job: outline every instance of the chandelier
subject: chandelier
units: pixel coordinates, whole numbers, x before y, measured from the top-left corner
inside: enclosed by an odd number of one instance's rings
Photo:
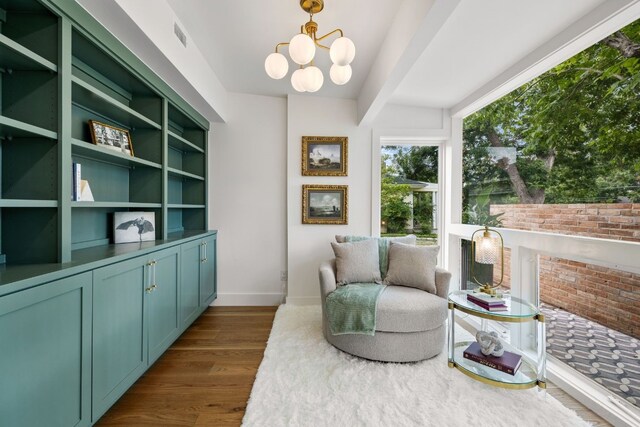
[[[355,55],[355,45],[349,38],[345,37],[341,29],[336,29],[320,37],[317,36],[318,24],[313,21],[313,15],[323,10],[325,0],[300,0],[300,5],[303,10],[310,14],[310,19],[306,24],[302,25],[300,33],[296,35],[287,43],[278,43],[275,48],[275,52],[270,54],[265,61],[265,69],[268,76],[274,79],[281,79],[288,73],[289,65],[285,56],[278,51],[283,46],[288,46],[289,55],[294,62],[299,65],[299,69],[295,70],[291,76],[291,83],[294,89],[299,92],[316,92],[322,87],[324,80],[323,72],[313,63],[316,50],[316,46],[329,51],[330,57],[333,63],[329,72],[331,80],[338,85],[344,85],[350,80],[352,73],[350,64],[353,60]],[[329,48],[319,42],[337,33],[341,36],[334,40]]]

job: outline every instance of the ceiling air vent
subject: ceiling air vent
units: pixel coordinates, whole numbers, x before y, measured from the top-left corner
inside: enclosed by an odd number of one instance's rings
[[[187,45],[187,39],[186,35],[176,22],[174,22],[174,33],[181,43],[186,47]]]

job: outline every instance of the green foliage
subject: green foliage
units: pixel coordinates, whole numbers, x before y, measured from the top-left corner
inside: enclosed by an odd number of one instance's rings
[[[479,217],[482,204],[476,194],[490,194],[488,203],[500,203],[515,196],[520,203],[564,203],[614,201],[622,199],[640,202],[640,57],[628,57],[605,40],[592,46],[465,119],[464,124],[464,201],[466,221]],[[612,37],[623,38],[640,47],[640,19],[624,28]],[[511,148],[517,156],[517,162],[502,160],[491,153],[497,148]],[[517,173],[526,186],[518,191],[514,177]],[[511,174],[507,174],[506,164],[511,166]]]
[[[413,193],[413,222],[414,230],[419,230],[425,234],[431,234],[433,221],[433,206],[431,193]]]
[[[381,219],[387,226],[387,231],[391,233],[398,233],[404,231],[407,221],[411,218],[412,210],[410,205],[405,201],[407,197],[411,195],[411,189],[409,185],[395,183],[394,177],[396,172],[394,166],[387,165],[388,155],[383,155],[381,163]]]
[[[389,146],[386,150],[393,150],[394,154],[393,161],[398,170],[399,175],[408,179],[425,182],[437,183],[438,177],[438,148],[433,146]]]
[[[464,206],[463,215],[463,223],[468,224],[483,225],[494,227],[499,227],[503,225],[500,218],[504,213],[494,214],[490,214],[491,196],[493,192],[491,187],[488,187],[486,193],[478,194],[475,199],[475,203]]]

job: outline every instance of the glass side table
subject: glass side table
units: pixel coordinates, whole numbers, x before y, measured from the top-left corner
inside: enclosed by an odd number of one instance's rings
[[[448,294],[449,321],[448,342],[448,366],[459,370],[470,377],[482,382],[500,387],[512,389],[525,389],[535,387],[546,388],[546,356],[544,315],[533,305],[514,297],[508,296],[503,297],[509,310],[498,312],[491,312],[467,300],[467,295],[473,291],[453,291]],[[503,342],[505,350],[520,354],[522,358],[522,364],[514,376],[464,358],[463,351],[474,341],[455,342],[455,309],[481,319],[481,329],[486,331],[488,320],[516,323],[536,321],[538,338],[537,349],[537,361],[535,365],[529,362],[520,351]]]

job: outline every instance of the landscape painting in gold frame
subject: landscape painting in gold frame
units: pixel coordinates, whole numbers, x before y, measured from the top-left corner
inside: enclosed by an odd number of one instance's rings
[[[302,185],[302,224],[325,224],[344,225],[348,224],[348,185]]]
[[[348,137],[302,136],[302,176],[347,176],[348,166]]]

